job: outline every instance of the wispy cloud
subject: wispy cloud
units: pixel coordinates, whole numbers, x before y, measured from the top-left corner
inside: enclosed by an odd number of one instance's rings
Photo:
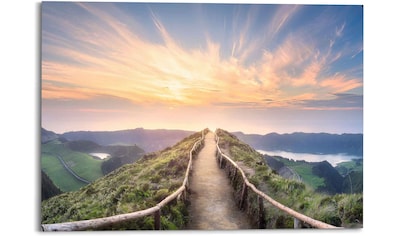
[[[287,24],[291,17],[300,9],[300,5],[282,5],[275,13],[275,14],[271,22],[270,29],[271,34],[271,38],[275,37],[280,31],[284,26],[286,24]]]
[[[122,19],[130,19],[133,25],[139,24],[120,10],[116,16],[103,9],[90,4],[78,3],[79,7],[87,12],[92,16],[80,20],[78,24],[73,24],[67,19],[45,14],[45,20],[50,20],[62,30],[62,36],[48,31],[43,31],[43,51],[48,56],[43,58],[42,71],[43,84],[42,93],[44,99],[88,99],[99,94],[122,97],[136,104],[163,104],[167,106],[196,105],[200,106],[209,105],[237,107],[301,106],[313,100],[332,99],[330,93],[343,93],[362,86],[362,80],[341,74],[332,76],[328,73],[328,67],[343,55],[338,52],[331,53],[335,38],[325,48],[319,49],[316,44],[299,35],[290,35],[283,39],[281,44],[274,49],[268,49],[262,46],[266,39],[262,37],[255,39],[250,38],[251,27],[254,23],[256,14],[248,14],[243,27],[239,30],[231,46],[231,56],[224,59],[221,55],[221,42],[217,42],[208,37],[205,48],[187,49],[179,44],[154,11],[150,11],[151,20],[164,43],[154,43],[143,37],[137,27],[128,27]],[[288,24],[300,7],[288,5],[278,9],[267,28],[274,39]],[[341,36],[345,28],[345,24],[335,29],[335,37]],[[262,51],[261,56],[256,60],[246,60]],[[59,86],[66,83],[70,86]],[[325,50],[326,54],[320,55]]]
[[[337,37],[341,37],[345,28],[346,23],[343,23],[338,29],[337,27],[335,32]]]

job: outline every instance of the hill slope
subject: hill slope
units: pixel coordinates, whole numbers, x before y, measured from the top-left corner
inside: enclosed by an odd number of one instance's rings
[[[54,184],[48,176],[42,170],[41,173],[41,199],[44,200],[62,193],[62,191],[57,187]]]
[[[156,153],[147,154],[134,163],[125,165],[77,191],[62,194],[49,199],[42,202],[42,223],[54,223],[89,219],[114,215],[142,210],[154,206],[164,198],[181,186],[187,166],[189,158],[189,153],[193,145],[201,136],[201,132],[190,135],[172,147]],[[184,203],[178,202],[178,204],[162,209],[162,216],[161,220],[162,228],[169,229],[176,229],[182,227],[186,222],[186,209]],[[153,217],[145,217],[145,218],[119,225],[114,225],[112,229],[152,229],[154,226]]]
[[[344,188],[343,184],[344,180],[344,176],[339,173],[330,163],[326,161],[318,162],[296,161],[285,158],[278,156],[270,156],[265,154],[264,157],[266,161],[271,167],[274,170],[279,173],[286,168],[291,169],[294,173],[290,176],[284,176],[287,178],[292,178],[296,177],[295,173],[299,175],[299,179],[310,186],[318,192],[324,192],[330,194],[335,194],[344,192]]]
[[[125,164],[132,163],[144,155],[144,150],[137,146],[102,146],[90,141],[83,140],[75,141],[67,141],[61,137],[57,138],[42,144],[41,149],[41,168],[58,188],[65,192],[77,190],[87,184],[86,180],[90,182],[95,180],[116,169]],[[104,160],[95,157],[90,153],[105,153],[110,155],[110,157]],[[84,181],[79,180],[81,177]],[[75,177],[76,174],[79,178]]]
[[[92,155],[95,153],[109,154],[109,158],[102,161],[101,166],[102,173],[105,175],[114,170],[120,167],[125,164],[129,164],[134,162],[144,155],[144,150],[136,145],[129,146],[125,145],[111,145],[105,146],[99,145],[91,141],[83,140],[78,140],[76,141],[70,141],[65,143],[65,145],[72,150],[85,153]]]
[[[217,134],[220,138],[220,148],[235,161],[245,166],[247,178],[259,189],[281,203],[295,210],[315,219],[337,226],[352,227],[362,227],[363,215],[363,194],[341,194],[329,195],[316,192],[302,183],[295,180],[285,179],[272,170],[264,161],[262,155],[254,150],[251,146],[242,142],[233,134],[218,128]],[[269,204],[265,202],[267,228],[292,228],[293,223],[292,218],[273,207]],[[257,214],[259,206],[255,199],[250,204],[248,211]],[[233,182],[237,193],[240,194],[242,184]],[[248,198],[257,199],[257,196],[248,196]]]

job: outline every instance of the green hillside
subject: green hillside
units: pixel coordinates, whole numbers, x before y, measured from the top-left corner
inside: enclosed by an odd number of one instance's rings
[[[42,171],[41,172],[41,200],[44,200],[54,196],[62,193],[60,189],[56,187],[49,177]]]
[[[363,215],[363,194],[342,194],[330,195],[318,193],[303,183],[293,180],[285,179],[274,173],[270,167],[265,163],[261,154],[257,152],[248,145],[242,142],[233,135],[224,130],[218,129],[217,134],[220,138],[219,144],[223,152],[227,154],[235,161],[241,163],[246,171],[247,178],[259,189],[266,193],[281,203],[295,210],[315,219],[337,226],[350,227],[362,227]],[[267,228],[292,228],[294,220],[268,203],[265,203]],[[257,195],[248,193],[248,199],[255,199],[247,204],[249,204],[247,211],[252,213],[251,215],[256,217],[258,213]],[[237,180],[232,183],[238,196],[241,192],[242,184]],[[308,227],[304,224],[303,227]]]
[[[182,185],[189,158],[189,153],[194,143],[199,140],[202,134],[198,132],[184,139],[172,147],[163,150],[159,152],[147,154],[134,163],[125,165],[105,176],[84,187],[77,191],[62,194],[49,199],[42,202],[42,223],[56,223],[96,218],[109,216],[141,210],[154,206]],[[187,209],[185,203],[180,201],[167,207],[162,209],[161,224],[163,229],[177,229],[182,227],[186,222]],[[110,229],[151,229],[155,226],[153,217],[146,217],[133,221],[118,225],[113,225]]]
[[[337,164],[337,166],[335,167],[340,174],[344,176],[353,171],[357,171],[362,172],[363,170],[363,159],[352,159],[354,160],[342,162]]]
[[[79,176],[91,182],[103,176],[101,168],[102,160],[96,159],[85,153],[74,151],[69,148],[63,143],[57,140],[54,140],[41,145],[41,168],[49,177],[58,188],[64,192],[73,191],[78,189],[87,184],[78,180],[66,170],[59,159],[60,158]]]
[[[125,164],[133,163],[134,162],[144,155],[144,150],[136,145],[128,146],[102,146],[90,141],[83,140],[73,141],[69,141],[61,138],[59,139],[54,139],[46,143],[42,143],[41,158],[41,165],[42,169],[56,185],[64,192],[77,190],[87,184],[79,180],[64,167],[62,161],[77,175],[88,182],[91,182],[107,174]],[[107,153],[110,157],[102,159],[93,156],[89,153]]]
[[[363,191],[363,159],[355,159],[350,161],[344,162],[337,164],[336,168],[339,173],[344,176],[343,188],[343,192],[348,193],[364,192]]]
[[[325,183],[323,178],[317,176],[312,173],[312,166],[310,163],[303,161],[295,161],[284,158],[278,156],[274,156],[270,158],[273,158],[283,163],[284,165],[289,167],[297,173],[301,178],[304,183],[308,184],[311,188],[316,189],[325,186]]]

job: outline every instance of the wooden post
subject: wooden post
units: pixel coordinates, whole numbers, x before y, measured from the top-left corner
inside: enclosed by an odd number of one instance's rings
[[[160,217],[161,219],[161,215],[160,211],[162,210],[159,210],[155,212],[154,215],[154,226],[155,230],[160,230],[161,228],[161,222]]]
[[[234,173],[232,179],[233,184],[236,178],[237,173],[237,169],[238,168],[234,167]]]
[[[296,229],[300,228],[300,220],[298,220],[298,219],[294,217],[294,229]]]
[[[259,209],[258,218],[258,225],[259,229],[264,229],[266,228],[265,215],[264,210],[263,199],[262,197],[258,195],[258,211]]]
[[[246,199],[247,191],[247,187],[245,183],[244,181],[241,195],[240,204],[240,209],[242,210],[244,207],[244,203]]]
[[[188,199],[189,199],[190,191],[187,187],[184,192],[184,196],[183,194],[184,198],[185,204]]]

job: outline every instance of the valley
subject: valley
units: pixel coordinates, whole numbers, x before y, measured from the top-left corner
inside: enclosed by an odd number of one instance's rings
[[[137,145],[101,145],[89,140],[69,140],[61,135],[46,135],[41,150],[41,165],[44,173],[50,181],[46,181],[47,188],[41,190],[54,195],[42,200],[42,222],[47,223],[96,218],[136,211],[151,207],[173,192],[179,185],[185,169],[189,149],[201,134],[195,133],[160,151],[147,153]],[[363,190],[362,159],[338,163],[334,168],[328,161],[314,162],[288,159],[280,156],[263,155],[231,133],[218,129],[217,134],[220,138],[220,147],[238,163],[245,172],[251,183],[269,194],[278,201],[300,212],[333,225],[357,225],[362,216],[362,194]],[[168,214],[168,221],[165,217],[161,226],[169,229],[186,228],[187,209],[183,201],[174,206],[168,207],[163,213]],[[291,227],[293,220],[274,210],[268,209],[267,228],[280,228]],[[116,225],[111,229],[150,229],[154,227],[153,219],[145,218],[126,224]],[[86,179],[91,183],[84,183],[69,173],[59,159],[60,155],[68,167],[80,177]],[[240,184],[233,181],[234,195],[241,195]],[[253,203],[249,199],[247,209],[251,209]],[[340,215],[341,210],[350,215]],[[63,193],[55,191],[54,187],[60,189]],[[94,157],[102,154],[104,158]]]

